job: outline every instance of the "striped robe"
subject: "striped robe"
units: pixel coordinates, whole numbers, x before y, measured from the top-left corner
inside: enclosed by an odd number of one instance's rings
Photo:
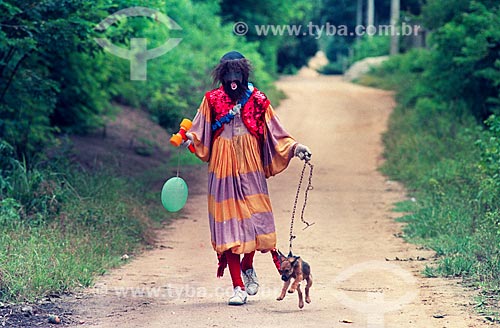
[[[288,165],[293,156],[293,152],[296,142],[283,128],[271,105],[266,107],[264,137],[260,140],[249,132],[238,114],[229,124],[225,124],[223,132],[212,141],[211,121],[212,115],[208,101],[205,97],[193,121],[193,126],[190,131],[193,135],[196,154],[201,160],[208,162],[208,210],[212,244],[215,251],[220,254],[229,249],[238,254],[248,253],[255,250],[266,251],[276,247],[276,234],[273,214],[267,186],[266,179],[283,171]]]

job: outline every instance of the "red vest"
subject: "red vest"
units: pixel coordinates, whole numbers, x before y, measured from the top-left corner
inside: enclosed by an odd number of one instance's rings
[[[270,103],[265,94],[260,91],[255,87],[249,99],[245,105],[241,110],[241,118],[246,127],[251,134],[260,139],[264,135],[265,117],[265,112]],[[211,110],[211,122],[218,120],[228,113],[236,104],[230,98],[224,91],[222,85],[220,88],[207,92],[205,95]],[[218,129],[212,137],[212,141],[223,131],[224,125],[219,129]]]

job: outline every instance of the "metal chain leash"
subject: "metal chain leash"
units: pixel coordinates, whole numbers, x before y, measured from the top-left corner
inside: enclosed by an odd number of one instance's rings
[[[304,194],[304,202],[302,207],[301,216],[301,220],[306,226],[302,229],[304,230],[313,225],[315,223],[310,223],[304,219],[304,214],[307,203],[308,196],[308,192],[313,189],[312,182],[313,170],[314,166],[308,161],[305,161],[300,177],[299,181],[296,195],[294,203],[291,217],[289,247],[289,252],[292,253],[292,247],[293,239],[297,238],[293,233],[294,222],[296,210],[301,188],[306,168],[306,165],[310,167],[308,182],[308,184]]]

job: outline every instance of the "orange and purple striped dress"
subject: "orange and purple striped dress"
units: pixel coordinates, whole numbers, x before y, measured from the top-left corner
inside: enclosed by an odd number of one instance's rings
[[[292,136],[286,132],[264,94],[254,89],[247,104],[241,109],[241,115],[236,115],[233,120],[223,126],[222,131],[212,132],[211,127],[221,109],[215,106],[227,106],[223,113],[234,105],[224,93],[223,88],[218,88],[206,94],[193,121],[193,126],[190,131],[193,135],[196,154],[201,160],[208,162],[208,210],[212,244],[216,252],[220,254],[229,249],[238,254],[247,253],[257,250],[264,251],[273,249],[276,245],[276,234],[273,214],[267,186],[266,179],[284,170],[291,160],[296,142]],[[247,119],[252,106],[261,106],[261,115],[255,115],[259,121],[256,125],[261,127],[259,135]],[[225,101],[213,101],[219,94]]]

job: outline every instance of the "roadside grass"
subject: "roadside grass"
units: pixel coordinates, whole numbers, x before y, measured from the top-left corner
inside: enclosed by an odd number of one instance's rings
[[[94,233],[78,231],[67,234],[50,227],[33,228],[29,227],[19,227],[12,229],[4,230],[0,239],[2,250],[0,259],[2,280],[0,286],[1,292],[0,297],[1,301],[34,301],[43,296],[53,293],[57,294],[69,291],[79,286],[84,287],[90,286],[96,274],[103,274],[106,268],[114,267],[120,259],[119,253],[133,248],[125,246],[120,247],[116,245],[131,244],[128,240],[117,240],[125,237],[114,234],[111,239],[104,241]]]
[[[167,164],[169,167],[174,168],[176,169],[179,164],[180,168],[192,166],[202,164],[203,162],[197,157],[186,149],[182,148],[184,147],[180,147],[175,151],[173,152]]]
[[[12,159],[12,149],[5,144],[0,144],[0,161],[2,165],[0,183],[0,302],[33,302],[49,294],[66,292],[91,285],[95,277],[122,263],[121,256],[139,251],[153,240],[152,228],[156,227],[151,217],[156,217],[156,223],[166,218],[160,214],[160,202],[150,200],[139,183],[114,176],[112,172],[90,172],[67,162],[63,158],[41,161],[28,170],[24,163]]]
[[[390,118],[388,130],[383,137],[386,161],[380,169],[383,173],[404,183],[412,199],[396,205],[396,210],[406,213],[398,220],[405,223],[404,238],[413,243],[423,245],[436,251],[438,258],[436,265],[426,267],[422,274],[428,277],[461,277],[466,285],[477,289],[476,309],[493,321],[500,321],[500,162],[500,119],[494,116],[486,127],[474,118],[459,101],[452,104],[442,102],[425,84],[424,68],[426,60],[425,49],[393,58],[357,82],[396,90],[398,104]]]

